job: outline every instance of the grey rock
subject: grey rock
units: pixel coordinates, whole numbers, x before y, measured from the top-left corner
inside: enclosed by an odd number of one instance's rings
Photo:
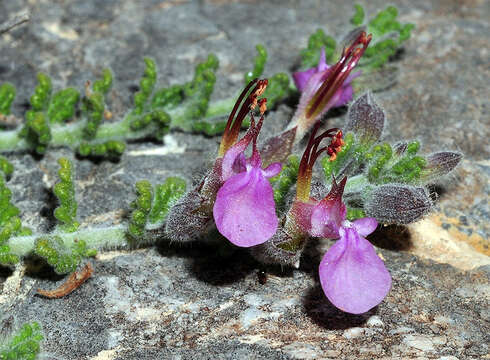
[[[171,245],[164,242],[158,247],[128,252],[120,251],[102,253],[95,262],[96,273],[86,284],[64,299],[48,300],[35,295],[36,288],[55,288],[63,280],[48,272],[0,269],[0,319],[14,314],[16,324],[36,320],[42,323],[46,339],[43,345],[43,359],[177,359],[416,358],[465,359],[482,358],[488,354],[489,266],[472,267],[471,255],[464,270],[423,258],[432,254],[410,254],[410,237],[384,232],[387,242],[375,241],[393,277],[393,288],[383,303],[363,316],[348,315],[334,308],[323,295],[317,276],[318,261],[331,242],[320,242],[305,249],[299,270],[268,268],[268,282],[262,286],[256,277],[260,265],[240,248],[224,257],[218,245],[206,244]],[[214,100],[234,94],[242,87],[243,73],[250,70],[256,43],[264,43],[270,53],[265,75],[293,69],[308,36],[320,26],[336,37],[344,36],[354,1],[331,3],[310,0],[265,2],[216,0],[194,1],[34,1],[21,0],[0,2],[0,24],[13,14],[28,10],[32,17],[28,26],[18,27],[0,39],[0,80],[14,83],[19,91],[12,110],[21,116],[35,84],[36,71],[50,73],[55,87],[69,85],[82,89],[85,81],[99,74],[108,65],[116,73],[110,108],[116,118],[125,115],[143,68],[142,56],[152,56],[160,68],[160,85],[190,80],[194,65],[214,51],[221,62]],[[396,63],[400,68],[398,83],[375,96],[386,112],[387,124],[384,131],[388,141],[419,138],[426,153],[452,149],[464,153],[465,159],[450,181],[441,182],[437,211],[426,221],[457,219],[447,231],[437,226],[450,241],[466,241],[481,253],[488,254],[489,216],[489,157],[488,98],[487,53],[489,33],[489,7],[483,2],[395,0],[403,21],[416,23],[416,31]],[[56,159],[65,155],[75,163],[79,215],[85,227],[124,222],[136,180],[148,179],[155,184],[172,175],[184,176],[191,184],[203,174],[216,152],[218,139],[175,133],[171,136],[184,151],[172,151],[163,156],[148,155],[162,144],[132,143],[120,161],[95,163],[74,158],[71,150],[55,149],[39,160],[23,153],[7,154],[17,169],[9,183],[25,224],[43,232],[53,227],[53,201],[49,188],[54,183],[57,169]],[[284,127],[294,110],[284,103],[267,116],[261,140]],[[343,126],[346,114],[329,119],[329,126]],[[368,14],[386,6],[378,0],[367,5]],[[402,238],[402,245],[397,248],[395,240]]]

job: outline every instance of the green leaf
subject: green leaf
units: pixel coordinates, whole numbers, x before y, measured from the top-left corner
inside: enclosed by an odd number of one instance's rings
[[[12,164],[4,157],[0,155],[0,173],[3,173],[7,177],[11,176],[13,172],[14,168]]]
[[[0,114],[5,115],[9,115],[12,102],[14,101],[16,94],[16,90],[15,88],[12,84],[8,83],[3,83],[0,87]]]
[[[267,98],[267,104],[270,109],[278,102],[284,98],[289,95],[289,85],[290,81],[289,76],[285,73],[276,73],[269,79],[268,85],[263,96]]]
[[[40,344],[43,339],[42,331],[40,326],[37,322],[25,323],[16,334],[4,344],[0,345],[0,360],[32,360],[36,359],[40,351]]]
[[[48,117],[51,123],[62,123],[72,118],[75,114],[76,108],[79,98],[79,92],[72,88],[69,88],[59,91],[53,95],[49,104],[47,112]]]
[[[367,33],[372,34],[373,38],[363,57],[361,58],[359,66],[362,67],[379,68],[387,62],[391,56],[393,56],[406,40],[410,39],[411,31],[415,26],[412,24],[402,24],[397,21],[398,12],[397,7],[389,6],[384,10],[380,11],[375,17],[368,22],[367,27]]]
[[[92,87],[94,92],[98,92],[103,94],[107,94],[111,87],[113,82],[113,77],[112,72],[108,69],[104,69],[102,73],[102,78],[98,79],[94,82],[93,87]]]
[[[10,253],[10,248],[7,244],[7,241],[13,236],[17,235],[25,230],[22,227],[21,221],[18,216],[20,212],[18,208],[14,206],[11,202],[12,193],[11,192],[6,185],[3,176],[0,176],[0,264],[9,265],[17,263],[19,259],[17,256]]]
[[[418,184],[422,174],[427,165],[427,161],[424,157],[416,155],[420,148],[420,144],[417,140],[407,144],[403,144],[403,149],[394,151],[391,145],[387,143],[374,146],[367,156],[369,160],[367,175],[370,182],[374,184],[386,184],[390,183],[409,184]]]
[[[134,116],[130,124],[131,130],[136,131],[144,129],[151,125],[153,125],[155,129],[153,133],[153,137],[158,140],[161,140],[163,136],[169,132],[170,128],[171,119],[170,115],[166,112],[162,110],[154,110],[139,116]]]
[[[150,224],[162,223],[167,215],[169,209],[172,205],[177,200],[184,194],[186,187],[186,183],[182,178],[176,177],[168,177],[164,183],[156,186],[155,190],[155,194],[153,202],[153,206],[149,214],[149,220]]]
[[[193,131],[193,121],[204,116],[207,110],[209,101],[214,88],[216,80],[215,72],[218,68],[219,62],[217,58],[214,54],[210,54],[205,62],[201,63],[196,66],[194,77],[192,81],[184,85],[184,93],[186,100],[183,105],[185,108],[183,117],[186,121],[178,125],[178,127],[185,131]]]
[[[287,161],[283,166],[281,172],[273,178],[269,179],[274,189],[274,198],[277,212],[283,212],[285,205],[285,199],[287,194],[292,186],[296,184],[299,168],[299,157],[295,155],[290,155],[287,160]]]
[[[96,249],[88,249],[86,242],[82,240],[75,241],[72,246],[68,247],[59,236],[48,236],[37,238],[35,242],[34,253],[43,258],[52,266],[53,266],[56,273],[61,274],[73,273],[81,263],[83,259],[97,255],[96,254]]]
[[[147,223],[149,214],[152,207],[153,193],[153,188],[149,181],[145,180],[136,182],[135,189],[137,197],[135,201],[133,201],[131,205],[134,210],[131,214],[130,221],[128,228],[128,234],[134,245],[137,245],[138,240],[144,235],[146,223]]]
[[[82,142],[77,149],[77,153],[82,157],[101,158],[113,158],[117,159],[124,153],[126,146],[125,142],[114,140],[110,140],[105,142],[94,143]]]
[[[82,101],[82,106],[81,111],[85,114],[86,120],[86,124],[83,130],[83,135],[84,139],[89,140],[95,138],[96,135],[103,118],[105,106],[105,102],[103,93],[98,92],[94,92],[84,97]]]
[[[64,232],[73,232],[77,230],[80,224],[76,221],[77,209],[77,203],[75,197],[75,190],[73,182],[72,164],[67,158],[60,158],[58,161],[60,168],[58,173],[60,180],[54,187],[54,192],[60,204],[55,210],[54,213],[55,218],[59,221],[58,229]]]
[[[31,96],[30,100],[31,106],[34,111],[42,111],[46,110],[49,104],[50,99],[52,90],[51,80],[49,76],[43,73],[38,73],[37,77],[38,81],[38,85],[36,86],[34,94]]]
[[[160,89],[156,91],[152,99],[151,107],[155,109],[164,108],[170,108],[174,107],[178,105],[182,102],[184,98],[183,89],[183,85],[174,85],[169,87]]]
[[[364,10],[362,6],[358,4],[356,4],[354,5],[355,9],[355,13],[353,16],[350,21],[354,26],[358,26],[362,24],[364,21],[364,17],[365,15]]]
[[[257,46],[256,44],[257,55],[255,58],[254,63],[254,67],[252,71],[247,72],[244,76],[244,80],[245,84],[247,84],[254,79],[260,77],[262,74],[264,70],[265,65],[267,61],[267,53],[266,49],[263,45],[259,44]]]
[[[309,68],[316,67],[319,61],[321,49],[323,48],[325,49],[326,59],[327,63],[332,63],[333,58],[337,44],[334,38],[330,36],[326,35],[322,29],[319,29],[309,37],[308,42],[308,47],[300,51],[301,59],[301,69],[305,70]]]
[[[38,111],[30,110],[25,113],[25,123],[23,127],[19,133],[19,137],[24,138],[29,145],[33,150],[39,154],[44,154],[44,153],[52,138],[51,131],[48,119],[43,111]]]
[[[145,65],[146,65],[143,76],[140,81],[140,91],[135,94],[134,99],[134,107],[132,113],[136,115],[140,115],[144,112],[147,101],[152,93],[156,82],[157,74],[156,64],[152,59],[148,58],[144,58]]]

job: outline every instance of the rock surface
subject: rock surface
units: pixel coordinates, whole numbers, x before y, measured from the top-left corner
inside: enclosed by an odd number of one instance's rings
[[[389,121],[385,136],[389,140],[421,138],[425,150],[458,149],[466,155],[453,177],[438,186],[438,210],[420,222],[404,228],[390,227],[378,231],[372,239],[393,277],[393,288],[383,303],[366,314],[357,317],[337,311],[322,294],[317,275],[318,262],[330,244],[323,241],[308,249],[299,270],[291,271],[270,268],[267,284],[260,284],[256,275],[260,266],[242,250],[226,251],[215,245],[172,246],[168,244],[130,252],[116,251],[98,255],[95,275],[77,291],[62,299],[48,300],[34,295],[37,288],[54,288],[64,280],[19,265],[13,272],[0,268],[0,319],[14,314],[17,323],[38,320],[44,327],[43,359],[261,359],[380,358],[479,359],[489,357],[490,314],[489,309],[489,181],[488,70],[489,6],[485,1],[396,1],[402,21],[415,23],[416,29],[397,64],[401,68],[398,84],[375,96],[385,108]],[[242,85],[243,73],[250,69],[257,42],[265,43],[270,55],[265,75],[293,69],[310,33],[323,26],[333,36],[341,37],[352,13],[352,1],[337,4],[317,1],[187,1],[183,0],[113,1],[21,1],[0,2],[0,22],[19,11],[30,10],[32,22],[0,38],[0,80],[15,83],[19,92],[12,111],[22,115],[35,83],[35,73],[41,70],[51,74],[55,86],[74,86],[82,90],[84,82],[110,65],[117,80],[111,95],[111,110],[116,117],[126,113],[143,67],[142,56],[147,55],[157,60],[161,85],[190,80],[192,67],[213,51],[221,61],[214,98],[218,99],[237,91]],[[95,163],[74,158],[71,150],[57,149],[39,160],[22,153],[7,155],[17,169],[9,184],[26,224],[42,232],[52,226],[52,201],[49,189],[55,180],[58,158],[65,155],[75,161],[80,218],[85,226],[123,222],[136,180],[147,179],[155,183],[171,175],[182,175],[191,182],[216,152],[217,140],[174,132],[165,144],[133,143],[119,162]],[[294,110],[283,103],[267,117],[265,133],[283,128]],[[382,1],[372,1],[366,9],[371,13],[385,6]],[[333,125],[343,125],[343,116],[331,119]]]

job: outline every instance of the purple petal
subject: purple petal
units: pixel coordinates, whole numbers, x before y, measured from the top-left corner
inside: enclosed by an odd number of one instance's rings
[[[240,167],[240,162],[242,161],[241,156],[249,144],[242,141],[240,141],[228,149],[223,158],[222,165],[222,181],[225,181],[236,173],[234,170],[238,167]]]
[[[282,168],[282,164],[278,162],[270,164],[266,169],[262,170],[263,174],[266,178],[270,178],[275,176],[279,174],[281,172]]]
[[[243,152],[236,157],[234,162],[232,166],[232,170],[234,174],[246,171],[246,158]]]
[[[364,217],[366,218],[361,218],[354,221],[353,220],[353,225],[354,227],[360,235],[364,237],[370,234],[376,230],[378,224],[375,218],[369,217]]]
[[[326,62],[326,56],[325,49],[326,48],[322,47],[318,64],[317,63],[316,71],[319,72],[326,70],[330,67],[329,66]]]
[[[213,209],[213,213],[216,225],[219,232],[235,245],[243,247],[248,247],[263,243],[269,239],[276,232],[278,224],[273,196],[273,191],[269,181],[264,177],[262,169],[253,167],[248,170],[230,177],[218,191],[216,201]]]
[[[294,82],[298,90],[298,91],[302,92],[312,75],[313,75],[317,72],[317,68],[311,68],[307,70],[295,72],[292,74]]]
[[[340,228],[341,237],[328,251],[320,263],[319,272],[321,284],[324,292],[333,305],[346,312],[357,314],[366,312],[377,305],[385,298],[391,287],[391,277],[383,262],[376,253],[373,246],[365,239],[358,234],[354,228]]]
[[[326,49],[322,48],[318,64],[316,67],[312,68],[302,71],[294,72],[292,76],[298,91],[302,92],[305,88],[308,82],[313,75],[319,72],[323,72],[329,68],[328,64],[326,62],[326,57],[325,50]]]
[[[332,239],[339,238],[339,229],[345,217],[342,213],[342,203],[335,201],[337,202],[320,203],[313,209],[311,217],[311,226],[310,235],[316,237],[322,237]]]
[[[333,106],[331,107],[339,107],[344,105],[350,102],[353,98],[353,89],[351,85],[349,84],[345,85],[345,82],[344,84],[337,92],[336,97],[337,97]]]

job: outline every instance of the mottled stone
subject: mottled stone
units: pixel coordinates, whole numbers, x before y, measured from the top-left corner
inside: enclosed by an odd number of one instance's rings
[[[100,254],[95,262],[95,276],[72,294],[62,299],[48,300],[35,295],[36,288],[53,288],[64,280],[48,272],[34,272],[20,265],[13,271],[0,268],[0,318],[12,313],[17,323],[35,320],[42,322],[46,339],[43,345],[44,359],[302,359],[335,358],[358,359],[389,358],[476,359],[488,356],[489,332],[489,193],[490,157],[488,117],[489,95],[488,85],[489,9],[485,1],[399,0],[393,3],[398,6],[402,20],[416,24],[414,34],[395,63],[401,68],[397,85],[374,96],[387,113],[388,125],[384,134],[389,141],[418,138],[423,141],[423,152],[453,149],[463,152],[465,159],[455,173],[432,190],[438,194],[436,211],[415,225],[380,229],[372,238],[393,277],[393,288],[383,303],[366,314],[355,316],[336,310],[325,297],[318,282],[318,261],[332,242],[321,241],[307,249],[298,270],[268,268],[268,281],[262,286],[257,279],[258,264],[241,248],[224,256],[217,245],[203,244],[180,246],[163,243],[158,247],[129,252],[116,251]],[[236,93],[242,87],[243,73],[250,70],[256,43],[264,43],[270,53],[265,75],[291,70],[298,64],[298,53],[311,33],[321,26],[337,38],[344,34],[355,2],[288,1],[168,0],[129,1],[33,1],[21,0],[0,2],[0,23],[13,14],[29,9],[32,21],[0,38],[0,80],[15,83],[19,92],[12,110],[22,116],[35,84],[35,72],[44,71],[52,75],[54,87],[73,86],[82,89],[86,80],[93,79],[107,65],[115,72],[115,83],[110,95],[110,109],[116,119],[127,112],[142,72],[144,54],[154,58],[158,66],[161,86],[191,80],[193,67],[214,51],[221,63],[213,100]],[[9,183],[25,224],[41,232],[52,228],[54,202],[49,188],[55,183],[58,157],[65,156],[74,160],[79,214],[83,226],[97,226],[125,222],[135,182],[144,178],[156,183],[171,175],[184,176],[190,184],[198,178],[215,153],[218,139],[173,132],[162,144],[132,142],[119,162],[94,162],[75,158],[69,149],[56,149],[39,159],[23,153],[7,154],[17,169]],[[289,101],[267,115],[262,139],[285,126],[294,111]],[[384,1],[378,0],[367,3],[368,14],[386,6]],[[332,126],[341,126],[346,119],[343,111],[328,120]]]

